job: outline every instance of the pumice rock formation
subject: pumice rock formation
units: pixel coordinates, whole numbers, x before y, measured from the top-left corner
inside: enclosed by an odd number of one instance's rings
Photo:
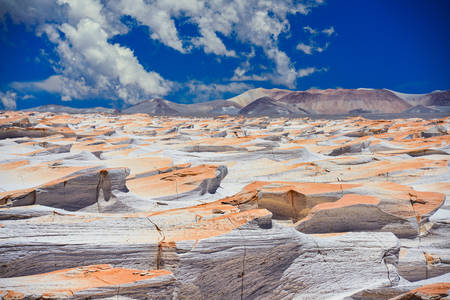
[[[340,91],[309,91],[307,95],[281,90],[256,90],[230,101],[219,101],[201,109],[236,113],[254,100],[270,96],[257,102],[244,115],[225,115],[213,117],[150,116],[131,109],[127,114],[111,114],[107,111],[0,111],[0,299],[368,299],[440,299],[450,296],[450,224],[449,117],[435,119],[405,118],[372,120],[361,117],[347,117],[333,120],[305,118],[308,109],[321,110],[309,98],[326,99],[335,93],[343,97],[371,94],[362,90]],[[438,103],[445,94],[411,99],[383,89],[371,93],[378,97],[388,94],[401,108]],[[160,99],[141,106],[174,113],[179,107]],[[303,105],[283,105],[276,119],[258,115],[268,105],[279,106],[278,101]],[[300,117],[293,117],[303,109],[307,111]],[[291,117],[282,117],[286,110]]]

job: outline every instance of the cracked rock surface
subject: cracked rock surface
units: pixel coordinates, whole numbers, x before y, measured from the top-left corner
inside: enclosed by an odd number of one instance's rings
[[[0,299],[378,299],[449,299],[450,279],[450,188],[448,118],[430,120],[416,119],[370,120],[359,117],[334,120],[299,118],[282,118],[223,116],[211,118],[151,117],[145,114],[59,114],[43,112],[0,112]]]

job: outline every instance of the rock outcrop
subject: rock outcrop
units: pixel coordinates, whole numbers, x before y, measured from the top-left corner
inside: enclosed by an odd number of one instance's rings
[[[2,112],[0,119],[0,203],[0,297],[7,299],[113,298],[132,299],[394,299],[435,299],[447,297],[450,267],[450,224],[449,117],[427,120],[417,118],[373,120],[353,117],[332,120],[288,117],[269,118],[264,116],[168,117],[143,114],[60,114],[45,112]],[[272,91],[270,103],[278,105],[292,91]],[[308,91],[325,100],[333,91]],[[364,94],[362,90],[353,90],[352,96]],[[348,91],[338,91],[344,100]],[[296,105],[287,105],[289,112]]]

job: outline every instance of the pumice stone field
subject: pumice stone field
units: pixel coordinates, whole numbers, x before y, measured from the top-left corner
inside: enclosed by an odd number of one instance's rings
[[[450,300],[450,0],[34,0],[0,0],[0,300],[89,299],[142,300]]]
[[[372,120],[361,117],[347,117],[334,120],[287,117],[218,116],[214,117],[150,116],[146,114],[113,114],[97,112],[87,114],[20,111],[0,112],[0,296],[4,299],[59,299],[64,298],[149,299],[447,299],[450,282],[450,173],[448,168],[450,117],[430,119],[409,118],[386,120]]]

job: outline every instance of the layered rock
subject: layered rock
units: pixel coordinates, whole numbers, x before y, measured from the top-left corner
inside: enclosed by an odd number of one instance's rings
[[[224,166],[214,166],[200,165],[200,166],[188,168],[184,168],[151,176],[135,178],[127,181],[127,185],[132,192],[144,198],[154,198],[177,199],[186,195],[195,193],[201,195],[208,193],[212,194],[215,193],[220,184],[221,180],[227,175],[227,168]]]
[[[232,204],[244,209],[255,207],[265,208],[273,212],[275,217],[282,219],[290,219],[294,222],[299,221],[294,225],[299,231],[307,233],[319,233],[357,231],[383,231],[392,232],[401,237],[413,237],[418,235],[421,221],[439,208],[443,204],[445,197],[442,193],[418,192],[404,186],[392,184],[333,184],[278,182],[256,182],[245,187],[243,191],[231,197],[222,200],[222,202]]]
[[[438,297],[433,294],[405,293],[430,284],[449,282],[450,260],[449,196],[450,190],[448,117],[430,120],[418,119],[371,120],[358,117],[332,120],[326,119],[225,116],[209,118],[151,116],[144,114],[63,114],[31,112],[2,112],[0,116],[0,129],[22,130],[22,136],[0,139],[0,189],[2,204],[0,211],[0,288],[2,297],[55,298],[134,298],[291,299],[389,299],[403,294],[413,297]],[[291,92],[280,91],[270,96],[276,102]],[[49,134],[35,136],[34,132],[42,129]],[[69,128],[73,136],[64,135]],[[308,91],[317,94],[332,92]]]
[[[127,169],[123,168],[117,169],[109,169],[79,172],[60,179],[48,182],[35,188],[5,192],[0,194],[0,200],[3,205],[10,206],[42,205],[51,207],[60,208],[71,211],[75,211],[91,205],[98,202],[100,196],[103,201],[109,201],[113,190],[127,191],[125,183],[125,178],[129,173]]]
[[[307,236],[291,228],[273,224],[267,210],[252,210],[245,212],[236,212],[232,206],[205,205],[198,207],[166,212],[147,216],[143,215],[107,217],[74,215],[42,217],[25,221],[6,221],[0,232],[11,232],[9,237],[1,236],[9,246],[2,256],[2,277],[9,277],[0,279],[0,289],[5,293],[20,293],[36,298],[43,294],[59,297],[73,291],[70,297],[87,296],[109,296],[114,290],[118,295],[129,294],[133,297],[147,293],[169,297],[187,297],[220,299],[226,296],[232,298],[256,298],[280,295],[291,298],[297,295],[306,295],[310,297],[330,297],[334,292],[326,288],[332,282],[335,287],[341,287],[340,294],[350,294],[364,287],[379,286],[398,280],[395,269],[399,248],[398,240],[390,233],[373,233],[370,238],[358,233],[323,236]],[[36,232],[34,245],[20,243],[27,238],[18,238],[11,233],[32,232]],[[59,270],[93,262],[114,264],[116,268],[103,265]],[[88,228],[98,228],[98,224],[104,224],[104,233],[89,234]],[[43,242],[51,231],[54,242]],[[351,251],[347,248],[349,243],[357,246]],[[133,223],[133,232],[125,230]],[[45,247],[46,253],[43,257],[41,247]],[[105,234],[114,228],[115,234]],[[53,273],[31,275],[49,271]],[[59,222],[66,226],[55,226]],[[122,290],[118,285],[128,287]]]
[[[0,295],[4,299],[17,299],[21,298],[30,299],[50,299],[73,298],[77,299],[115,297],[119,296],[132,298],[159,299],[169,299],[168,295],[173,293],[175,280],[171,272],[164,270],[153,270],[149,271],[143,270],[118,268],[114,268],[109,265],[105,264],[103,265],[92,265],[62,270],[36,275],[12,278],[8,279],[0,279]]]

